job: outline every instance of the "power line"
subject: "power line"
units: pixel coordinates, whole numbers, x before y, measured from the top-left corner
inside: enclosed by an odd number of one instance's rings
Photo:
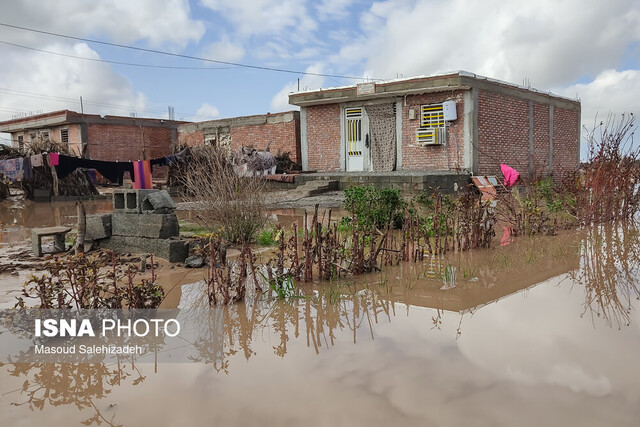
[[[236,67],[194,67],[172,66],[145,64],[124,62],[101,59],[92,58],[70,55],[31,47],[0,40],[0,43],[20,48],[59,56],[90,61],[138,67],[153,68],[188,70],[221,70],[232,69]]]
[[[363,77],[345,76],[320,73],[316,73],[303,71],[246,64],[217,60],[157,50],[107,42],[91,39],[66,35],[30,28],[18,26],[0,22],[0,26],[52,36],[115,47],[163,55],[201,61],[259,70],[295,74],[334,78],[338,78],[356,80],[363,80]],[[380,80],[378,79],[370,79],[373,80]]]
[[[67,103],[73,103],[75,104],[79,102],[77,98],[71,98],[45,94],[21,91],[3,88],[0,87],[0,93],[4,93],[10,95],[27,97]],[[143,109],[131,106],[98,102],[84,99],[84,104],[98,106],[108,107],[140,112],[162,114],[166,113],[166,110]],[[204,117],[208,117],[202,115],[178,112],[177,111],[176,115],[195,118]]]

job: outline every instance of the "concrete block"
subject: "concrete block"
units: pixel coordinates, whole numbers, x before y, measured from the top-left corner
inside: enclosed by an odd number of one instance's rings
[[[164,239],[179,235],[179,228],[178,219],[175,214],[137,214],[117,212],[112,213],[112,236],[131,236]]]
[[[169,194],[166,190],[159,190],[161,191],[154,192],[147,194],[142,202],[141,209],[143,213],[171,213],[176,209],[176,205]]]
[[[177,239],[158,239],[142,237],[126,236],[112,236],[99,242],[100,247],[122,253],[150,253],[158,257],[166,259],[171,262],[178,263],[184,262],[188,255],[188,241]]]
[[[86,215],[86,234],[85,238],[88,240],[97,240],[106,238],[112,235],[112,214],[106,214]]]
[[[161,190],[149,189],[118,189],[113,191],[113,200],[114,212],[138,213],[142,213],[142,204],[147,195],[151,193],[160,191]]]

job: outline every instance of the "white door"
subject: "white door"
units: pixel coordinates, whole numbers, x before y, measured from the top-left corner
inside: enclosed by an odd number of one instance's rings
[[[345,108],[345,128],[346,171],[369,171],[369,147],[370,145],[368,131],[368,121],[363,107],[357,108]]]

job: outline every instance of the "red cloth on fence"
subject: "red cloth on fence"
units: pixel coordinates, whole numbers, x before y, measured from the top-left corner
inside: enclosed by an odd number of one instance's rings
[[[514,169],[504,164],[500,164],[502,173],[504,176],[504,186],[507,187],[511,187],[515,184],[519,177],[519,173]]]

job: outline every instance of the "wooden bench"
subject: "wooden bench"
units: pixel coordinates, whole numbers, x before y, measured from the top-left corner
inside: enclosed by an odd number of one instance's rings
[[[54,253],[57,253],[66,251],[65,242],[65,234],[72,230],[70,227],[60,226],[55,227],[39,228],[32,229],[31,239],[32,241],[32,250],[35,255],[39,257],[43,257],[42,242],[42,238],[48,236],[54,236]]]

